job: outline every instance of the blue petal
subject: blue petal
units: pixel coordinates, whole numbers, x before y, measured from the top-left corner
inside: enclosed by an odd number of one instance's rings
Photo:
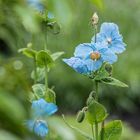
[[[106,23],[106,22],[102,24],[101,27],[100,32],[106,34],[108,36],[110,36],[112,33],[112,36],[116,35],[114,34],[119,35],[119,30],[117,25],[113,23]]]
[[[77,72],[83,74],[87,74],[88,72],[87,66],[86,65],[83,60],[82,60],[79,58],[73,57],[69,59],[63,59],[63,61],[71,67]]]
[[[86,61],[85,59],[85,62],[88,68],[89,73],[95,72],[97,70],[101,67],[103,62],[102,63],[101,59],[95,61],[91,59],[87,59]]]
[[[126,46],[126,44],[121,42],[122,43],[117,42],[113,42],[109,47],[114,53],[119,53],[117,54],[121,53],[127,49],[125,48]]]
[[[25,123],[30,131],[33,131],[34,126],[35,122],[36,121],[31,120],[27,120],[29,121],[25,121],[27,122]]]
[[[47,103],[44,99],[40,99],[32,102],[33,115],[36,117],[46,115],[50,115],[56,112],[58,109],[56,105],[52,103]]]
[[[50,115],[55,114],[53,113],[57,112],[58,108],[55,104],[51,103],[47,103],[45,110],[45,114]]]
[[[112,64],[117,61],[117,55],[109,49],[104,50],[106,49],[104,49],[102,53],[101,51],[102,55],[101,53],[101,58],[104,62],[108,62],[108,63]]]
[[[48,133],[48,126],[46,122],[42,120],[37,120],[35,123],[34,127],[34,131],[38,136],[45,137]]]
[[[90,43],[83,43],[85,44],[81,44],[76,47],[74,54],[75,57],[78,57],[82,59],[87,59],[85,58],[89,57],[90,53],[93,52],[94,48],[94,46]]]
[[[41,12],[44,10],[44,7],[40,0],[27,0],[28,4],[32,7]]]

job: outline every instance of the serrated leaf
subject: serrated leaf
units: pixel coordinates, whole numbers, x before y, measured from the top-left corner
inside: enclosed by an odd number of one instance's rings
[[[47,66],[51,66],[53,63],[54,62],[50,54],[46,51],[41,50],[41,51],[38,52],[36,56],[36,61],[38,66],[42,68]]]
[[[30,58],[35,58],[36,54],[36,51],[30,48],[21,48],[23,49],[19,49],[18,52],[21,53]]]
[[[32,86],[33,91],[35,95],[39,98],[40,98],[44,97],[46,92],[45,85],[41,84],[36,84]]]
[[[64,54],[64,52],[57,52],[55,53],[54,53],[50,56],[52,57],[54,61],[60,57],[60,56]]]
[[[37,68],[36,70],[36,74],[35,76],[35,71],[33,70],[31,74],[31,78],[35,80],[35,78],[37,82],[39,82],[43,80],[45,76],[45,69],[43,68]]]
[[[103,79],[102,78],[101,82],[107,84],[115,86],[123,87],[127,87],[129,86],[124,83],[112,77],[108,77]]]
[[[88,109],[86,113],[86,116],[89,123],[93,125],[94,123],[98,123],[103,121],[107,116],[108,115],[106,110],[104,106],[94,100],[95,101],[92,101],[88,107]]]
[[[116,120],[111,122],[109,122],[106,126],[105,124],[104,131],[104,140],[119,140],[121,136],[122,130],[122,124],[120,120]]]

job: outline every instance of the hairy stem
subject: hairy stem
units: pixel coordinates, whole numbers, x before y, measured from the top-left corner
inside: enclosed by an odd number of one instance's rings
[[[46,65],[45,70],[45,85],[47,91],[48,88],[48,69]],[[47,32],[45,32],[44,37],[44,43],[45,41],[44,46],[44,50],[48,51],[47,50]]]
[[[98,140],[98,122],[95,122],[95,132],[96,140]],[[95,81],[96,91],[95,100],[98,101],[98,83],[99,82]]]

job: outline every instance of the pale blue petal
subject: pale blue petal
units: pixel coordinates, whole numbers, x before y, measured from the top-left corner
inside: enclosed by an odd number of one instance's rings
[[[56,111],[57,113],[58,107],[53,103],[47,103],[45,109],[45,114],[50,115],[54,114]]]
[[[41,97],[41,99],[33,101],[32,104],[33,116],[35,117],[42,116],[47,115],[45,116],[50,115],[56,112],[58,108],[57,107],[56,105],[52,103],[48,103],[43,99]]]
[[[90,53],[93,52],[94,48],[94,46],[90,43],[83,43],[85,44],[81,44],[76,47],[74,54],[75,57],[78,57],[82,59],[87,59],[85,58],[89,57]]]
[[[85,62],[88,68],[89,73],[95,72],[97,70],[101,67],[102,63],[101,59],[95,61],[91,59],[87,59],[86,61],[85,59]]]
[[[32,7],[39,11],[40,12],[42,12],[44,9],[44,7],[40,0],[27,0],[28,4]]]
[[[107,50],[104,50],[104,52],[102,52],[101,58],[104,62],[108,62],[108,63],[112,64],[117,61],[117,55],[109,49],[105,49]]]
[[[38,136],[45,137],[48,133],[48,126],[46,122],[42,120],[37,120],[35,123],[34,127],[34,131]]]
[[[87,66],[85,65],[84,61],[79,58],[73,57],[69,59],[63,59],[64,62],[71,67],[77,72],[83,74],[87,74],[88,72]]]
[[[110,36],[112,33],[112,37],[113,35],[117,34],[118,35],[119,34],[119,30],[117,25],[113,23],[106,23],[106,22],[102,24],[101,27],[100,32],[106,34],[108,36]],[[114,34],[114,33],[115,33],[116,34]]]
[[[27,122],[25,123],[27,127],[30,131],[33,131],[34,126],[35,122],[36,121],[31,120],[27,120],[29,121],[25,121]]]
[[[116,43],[118,42],[114,43],[116,42],[112,43],[109,47],[114,53],[119,53],[117,54],[121,53],[126,50],[125,46],[127,45],[123,43]]]

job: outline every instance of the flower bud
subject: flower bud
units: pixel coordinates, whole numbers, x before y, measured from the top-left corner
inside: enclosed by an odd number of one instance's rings
[[[92,17],[92,25],[97,25],[98,24],[99,18],[96,12],[95,12]]]
[[[83,121],[85,117],[85,113],[83,109],[82,111],[79,111],[77,115],[77,119],[76,119],[78,123],[84,122]]]
[[[111,76],[113,68],[111,64],[107,64],[105,65],[105,69]]]

